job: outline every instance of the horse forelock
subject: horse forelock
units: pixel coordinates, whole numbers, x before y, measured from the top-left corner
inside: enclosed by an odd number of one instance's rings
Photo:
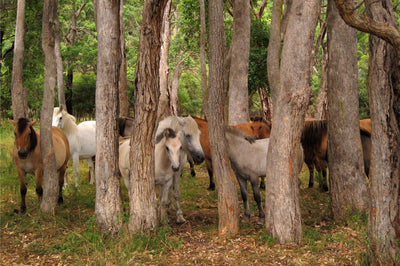
[[[29,141],[30,146],[29,151],[30,151],[34,150],[37,144],[37,138],[36,133],[30,122],[27,118],[20,118],[18,121],[17,125],[17,129],[19,134],[23,134],[29,126],[30,131],[31,129],[31,134],[29,134]]]

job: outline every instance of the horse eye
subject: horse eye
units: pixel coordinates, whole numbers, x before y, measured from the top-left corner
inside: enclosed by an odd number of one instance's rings
[[[165,147],[167,152],[169,152],[169,147],[165,146],[167,147]]]

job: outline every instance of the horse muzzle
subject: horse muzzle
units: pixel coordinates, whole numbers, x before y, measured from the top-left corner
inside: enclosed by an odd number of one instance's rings
[[[179,165],[177,166],[171,166],[173,171],[175,172],[179,171],[180,168]]]
[[[25,150],[19,150],[18,153],[18,157],[21,159],[26,159],[28,155],[28,152]]]
[[[204,153],[201,153],[197,152],[195,153],[191,153],[191,155],[195,164],[199,164],[203,162],[205,158]]]

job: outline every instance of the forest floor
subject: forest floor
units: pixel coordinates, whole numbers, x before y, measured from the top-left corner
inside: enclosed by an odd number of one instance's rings
[[[0,177],[0,231],[1,235],[0,248],[0,265],[261,265],[354,265],[365,264],[367,244],[366,229],[366,218],[361,215],[355,215],[339,223],[334,221],[331,214],[328,194],[320,192],[317,187],[311,189],[302,187],[300,191],[300,202],[302,215],[303,233],[301,244],[289,244],[281,245],[266,232],[264,223],[259,221],[250,188],[250,201],[252,205],[252,215],[249,221],[243,218],[243,204],[238,191],[238,197],[241,210],[240,231],[238,235],[225,238],[218,235],[217,191],[208,191],[208,176],[204,166],[196,166],[197,174],[195,178],[190,177],[188,167],[181,178],[182,205],[186,223],[179,225],[174,222],[175,215],[171,211],[169,225],[161,227],[155,232],[145,235],[131,235],[126,227],[129,219],[127,213],[122,219],[121,233],[117,237],[105,238],[97,231],[94,212],[95,188],[86,181],[87,167],[81,173],[81,182],[78,189],[70,186],[64,190],[64,203],[57,211],[56,216],[47,216],[40,213],[39,206],[34,191],[34,178],[29,179],[27,202],[27,213],[22,215],[14,212],[19,206],[20,199],[18,181],[9,163],[9,177]],[[308,173],[305,169],[302,173],[302,183],[305,184]],[[123,196],[127,202],[126,189]]]

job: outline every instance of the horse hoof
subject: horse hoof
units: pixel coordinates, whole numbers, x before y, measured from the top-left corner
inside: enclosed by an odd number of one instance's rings
[[[182,217],[184,216],[179,216],[177,219],[177,224],[182,224],[186,222],[186,220]]]
[[[212,191],[216,190],[215,189],[215,184],[213,184],[209,186],[207,190]]]
[[[61,197],[59,197],[58,202],[58,204],[63,204],[63,198]]]

